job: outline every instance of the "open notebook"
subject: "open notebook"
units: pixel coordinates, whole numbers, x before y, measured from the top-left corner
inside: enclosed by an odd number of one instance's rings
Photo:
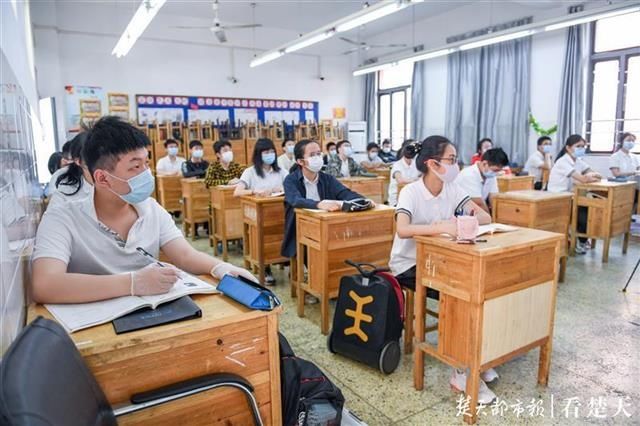
[[[96,302],[77,304],[46,304],[45,306],[62,326],[70,333],[87,328],[109,322],[124,315],[142,308],[149,307],[154,309],[159,305],[191,294],[218,293],[214,286],[186,273],[182,273],[184,277],[177,281],[168,293],[150,296],[127,296]]]
[[[517,231],[518,227],[502,224],[496,223],[491,223],[493,224],[482,225],[478,227],[478,231],[476,237],[487,234],[490,235],[495,233],[508,232]]]

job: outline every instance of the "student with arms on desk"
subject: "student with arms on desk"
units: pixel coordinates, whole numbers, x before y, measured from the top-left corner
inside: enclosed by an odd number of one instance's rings
[[[416,244],[413,236],[437,236],[443,233],[453,236],[457,235],[457,214],[475,214],[480,224],[490,223],[491,217],[467,195],[465,191],[454,182],[459,172],[456,148],[449,140],[441,136],[430,136],[420,144],[414,144],[409,147],[417,151],[416,166],[423,174],[422,178],[406,186],[400,194],[396,210],[396,230],[389,263],[390,269],[402,286],[415,290],[416,282]],[[479,402],[488,404],[495,398],[495,394],[487,387],[484,381],[493,381],[499,376],[491,369],[484,372],[480,383]],[[453,370],[450,385],[462,393],[466,387],[466,372]],[[428,289],[428,295],[437,298],[439,294],[434,290]]]
[[[610,158],[609,163],[609,167],[611,172],[614,177],[627,177],[634,176],[639,172],[640,164],[636,155],[630,152],[635,148],[636,138],[634,134],[626,132],[621,137],[619,150],[614,153]]]
[[[501,173],[503,168],[508,165],[508,158],[505,152],[500,148],[493,148],[486,151],[482,155],[481,160],[470,166],[463,169],[456,179],[455,183],[461,187],[471,198],[475,203],[488,213],[490,212],[489,207],[491,194],[499,192],[496,177]]]
[[[195,275],[208,274],[220,279],[225,274],[240,275],[255,280],[249,272],[195,250],[184,238],[169,215],[150,195],[154,187],[154,181],[148,166],[147,147],[150,141],[141,131],[116,117],[103,117],[88,132],[83,152],[83,159],[94,181],[94,187],[89,197],[83,200],[47,209],[39,226],[33,258],[33,298],[39,303],[83,303],[130,295],[149,295],[166,293],[178,279],[178,271],[170,266],[161,267],[136,251],[140,246],[155,257],[162,251],[169,261],[180,269]]]
[[[552,157],[551,153],[552,143],[550,136],[541,136],[537,141],[537,149],[528,159],[525,165],[524,170],[526,171],[534,177],[534,189],[539,190],[543,190],[543,170],[550,170],[552,166]]]

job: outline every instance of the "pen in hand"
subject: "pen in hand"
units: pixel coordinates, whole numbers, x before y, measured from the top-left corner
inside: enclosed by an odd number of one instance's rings
[[[138,252],[149,259],[153,262],[162,267],[165,267],[165,265],[158,260],[152,255],[144,249],[141,247],[137,247],[136,250]]]

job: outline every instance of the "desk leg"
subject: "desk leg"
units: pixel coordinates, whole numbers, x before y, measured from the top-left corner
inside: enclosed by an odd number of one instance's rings
[[[593,240],[592,238],[590,242],[591,248],[591,249],[595,250],[596,249],[597,241],[594,237]]]
[[[251,266],[248,258],[249,254],[250,239],[249,238],[249,225],[245,222],[243,225],[243,251],[244,265],[245,269],[249,269],[250,265]]]
[[[222,244],[222,256],[224,261],[226,262],[228,259],[228,241],[225,237],[221,240]]]
[[[298,280],[297,271],[297,257],[292,257],[289,262],[290,266],[290,282],[291,290],[290,288],[292,298],[295,298],[297,294],[297,289],[298,285],[297,280]]]
[[[538,384],[544,386],[548,385],[549,374],[551,358],[552,346],[552,339],[553,338],[549,337],[546,343],[540,347],[539,363],[538,376]]]
[[[404,350],[405,354],[411,353],[413,349],[413,339],[414,337],[413,332],[414,310],[414,304],[415,292],[410,290],[411,289],[406,289],[405,292],[406,296],[405,303],[405,319],[404,342]]]
[[[575,189],[572,205],[571,227],[570,232],[570,240],[569,255],[575,256],[576,241],[577,225],[577,218],[578,212],[577,199],[578,193]]]
[[[559,282],[564,282],[565,278],[566,269],[567,263],[567,256],[563,256],[562,258],[561,256],[560,262],[559,279],[558,277]]]
[[[323,279],[323,282],[321,284],[321,296],[320,300],[321,318],[321,331],[323,335],[328,335],[329,329],[329,274],[328,257],[325,252],[322,257],[322,269],[320,275]]]
[[[296,261],[297,267],[296,267],[298,276],[297,283],[297,313],[299,317],[304,317],[305,292],[302,286],[304,279],[304,261],[303,263],[305,246],[298,243],[297,246],[297,257]],[[308,285],[308,279],[306,283]]]
[[[623,254],[627,254],[628,246],[629,244],[630,232],[626,232],[624,235],[624,237],[622,251]]]
[[[607,237],[604,240],[603,245],[603,249],[602,262],[607,264],[608,260],[610,243],[610,239],[611,238]]]
[[[417,267],[416,285],[416,289],[414,301],[414,327],[415,331],[414,360],[414,386],[416,390],[422,390],[424,387],[424,359],[425,355],[422,349],[421,345],[425,340],[425,332],[426,308],[425,304],[426,296],[426,289],[422,284],[422,267]]]
[[[477,411],[480,377],[482,338],[482,333],[483,309],[481,305],[473,305],[471,311],[471,321],[472,327],[469,344],[471,356],[468,375],[467,379],[466,394],[469,400],[469,414],[465,414],[464,419],[467,424],[475,424],[477,420]]]

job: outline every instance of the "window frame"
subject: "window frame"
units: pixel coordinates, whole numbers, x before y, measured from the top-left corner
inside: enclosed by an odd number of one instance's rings
[[[619,136],[624,132],[625,110],[625,89],[627,82],[629,59],[636,56],[640,56],[640,46],[601,52],[595,52],[596,27],[597,21],[590,23],[590,43],[589,72],[587,82],[587,96],[585,137],[588,143],[587,153],[592,154],[610,155],[614,152]],[[613,144],[610,150],[598,151],[592,151],[590,142],[591,138],[592,117],[593,89],[595,65],[600,62],[610,61],[613,60],[618,60],[618,81],[616,107],[615,122],[613,138]]]
[[[386,89],[378,89],[376,101],[378,106],[380,105],[380,100],[382,96],[389,95],[389,104],[390,124],[389,122],[390,139],[393,144],[393,93],[404,92],[404,132],[403,139],[406,140],[408,136],[407,135],[408,126],[411,124],[406,121],[410,119],[408,112],[408,95],[409,97],[408,89],[411,89],[411,85],[404,85]],[[381,108],[377,107],[377,123],[378,129],[381,129],[381,123],[382,119],[381,114]],[[379,146],[382,142],[382,138],[381,131],[378,131],[376,139]],[[378,84],[379,82],[380,75],[378,72]]]

